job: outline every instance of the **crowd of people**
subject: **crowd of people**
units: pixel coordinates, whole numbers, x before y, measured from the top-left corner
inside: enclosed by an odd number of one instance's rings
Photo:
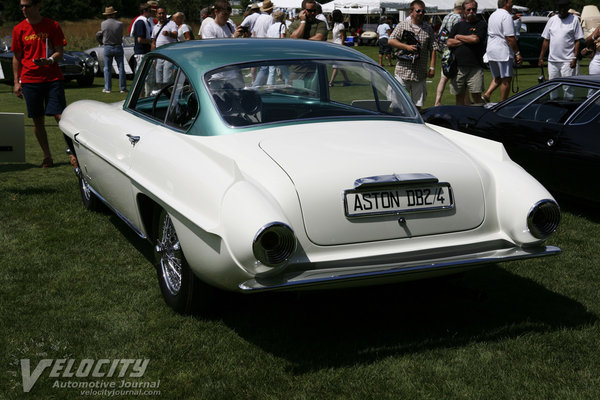
[[[520,17],[512,11],[513,0],[498,0],[498,9],[491,14],[486,23],[478,13],[477,0],[457,0],[451,13],[445,16],[436,35],[429,24],[424,22],[425,6],[421,0],[414,0],[410,6],[410,14],[406,21],[399,23],[391,34],[387,44],[401,51],[416,56],[398,58],[395,75],[410,93],[416,106],[421,108],[427,96],[425,78],[434,76],[436,52],[442,55],[442,70],[436,93],[435,105],[440,105],[446,84],[450,81],[450,90],[459,105],[484,103],[489,102],[493,92],[499,88],[501,101],[508,98],[515,70],[523,61],[518,45]],[[539,55],[538,65],[543,68],[547,52],[548,79],[579,74],[579,57],[588,55],[593,57],[590,63],[590,74],[600,74],[600,56],[596,49],[600,35],[600,27],[585,39],[579,19],[572,12],[569,0],[557,0],[558,12],[549,19],[542,34],[543,42]],[[487,62],[493,79],[485,90],[484,69]]]
[[[452,11],[445,16],[437,34],[426,18],[425,3],[421,0],[410,2],[409,17],[394,25],[391,18],[383,16],[377,28],[379,65],[392,66],[392,53],[396,60],[394,76],[405,87],[417,107],[422,108],[427,96],[426,80],[436,75],[436,54],[440,54],[443,66],[436,92],[435,106],[440,104],[447,83],[458,105],[489,102],[493,92],[500,87],[500,100],[506,99],[509,94],[515,66],[522,62],[517,40],[520,19],[512,12],[513,0],[498,0],[498,9],[485,21],[479,16],[477,0],[457,0]],[[62,58],[66,39],[58,23],[40,15],[40,0],[19,0],[25,19],[13,29],[13,48],[14,94],[25,98],[29,117],[33,119],[35,135],[44,153],[43,167],[51,167],[53,163],[44,123],[45,115],[53,116],[58,122],[66,105],[61,71],[56,63]],[[335,9],[329,21],[323,14],[320,4],[314,0],[303,0],[300,12],[289,21],[284,11],[276,10],[271,0],[252,4],[237,27],[231,18],[232,8],[228,0],[216,0],[212,6],[201,10],[202,23],[197,34],[198,39],[249,37],[266,38],[287,38],[325,41],[331,32],[333,42],[342,45],[347,38],[344,14]],[[578,59],[580,55],[593,57],[589,68],[591,74],[600,74],[600,52],[595,51],[600,39],[600,26],[585,39],[578,17],[570,13],[570,0],[557,0],[558,13],[549,20],[542,34],[543,42],[539,56],[539,65],[543,66],[547,52],[549,79],[578,74]],[[135,69],[139,65],[144,54],[165,44],[196,39],[182,12],[169,15],[165,6],[151,0],[139,5],[140,15],[131,22],[128,32],[134,39]],[[96,37],[104,48],[104,93],[112,92],[112,68],[114,59],[118,69],[120,93],[127,93],[123,42],[123,23],[116,19],[117,10],[109,5],[102,14],[105,18]],[[273,82],[275,71],[260,68],[251,74],[256,85]],[[171,77],[172,64],[156,65],[156,83],[168,82]],[[342,86],[350,85],[350,79],[342,68],[335,67],[328,86],[335,86],[338,73],[343,76]],[[493,78],[486,90],[484,79],[484,63],[488,63]],[[46,41],[31,39],[42,32]]]

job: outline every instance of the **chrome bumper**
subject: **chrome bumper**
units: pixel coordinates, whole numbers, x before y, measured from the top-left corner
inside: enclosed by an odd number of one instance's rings
[[[256,291],[295,289],[300,289],[313,286],[330,285],[345,287],[397,282],[418,279],[422,277],[450,274],[473,268],[479,265],[560,254],[561,249],[554,246],[540,246],[531,248],[512,247],[458,255],[443,257],[373,265],[355,265],[350,267],[324,268],[314,265],[309,269],[301,271],[286,271],[281,275],[274,277],[255,278],[244,282],[239,285],[239,289],[245,292]]]

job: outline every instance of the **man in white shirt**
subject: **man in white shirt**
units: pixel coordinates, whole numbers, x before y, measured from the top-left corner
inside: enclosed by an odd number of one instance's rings
[[[250,7],[250,9],[243,20],[240,25],[244,31],[250,33],[254,30],[254,26],[257,20],[260,15],[260,7],[257,3],[253,3]]]
[[[260,8],[261,13],[256,20],[253,28],[251,32],[253,37],[262,38],[267,36],[267,32],[269,28],[273,23],[273,19],[271,15],[273,11],[274,6],[271,0],[264,0],[262,5]]]
[[[158,24],[154,28],[152,35],[152,43],[151,48],[154,49],[166,44],[177,42],[178,32],[178,28],[176,22],[167,20],[167,12],[166,7],[160,5],[157,9]],[[156,71],[156,82],[159,87],[163,87],[170,83],[173,70],[173,64],[166,60],[162,59],[158,59],[155,65]]]
[[[512,81],[514,61],[518,64],[522,63],[522,58],[520,54],[515,36],[513,20],[511,12],[513,4],[513,0],[498,0],[498,4],[499,8],[491,15],[488,21],[488,38],[486,52],[493,79],[488,89],[481,97],[485,102],[489,102],[491,94],[499,87],[501,91],[501,101],[505,100],[509,94]]]
[[[178,29],[177,24],[173,21],[167,19],[167,11],[165,6],[159,6],[157,10],[157,17],[159,22],[154,28],[152,34],[152,50],[163,45],[175,42],[177,41],[178,33]]]
[[[208,23],[202,32],[203,39],[227,38],[244,36],[243,34],[241,26],[236,28],[235,24],[228,18],[231,14],[232,10],[230,3],[226,0],[217,0],[214,4],[214,8],[215,12],[214,21]]]
[[[214,21],[213,14],[214,16],[214,9],[211,7],[206,7],[201,10],[201,25],[198,32],[198,38],[202,40],[202,32],[205,26],[212,21]]]
[[[541,68],[544,64],[543,58],[549,48],[548,65],[548,75],[549,79],[576,75],[577,55],[579,53],[580,39],[584,38],[583,31],[578,18],[574,15],[569,13],[570,4],[570,0],[558,0],[558,14],[550,18],[546,24],[542,36],[544,39],[538,62]]]

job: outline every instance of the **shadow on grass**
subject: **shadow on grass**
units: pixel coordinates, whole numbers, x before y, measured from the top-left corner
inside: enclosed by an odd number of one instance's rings
[[[134,247],[146,258],[149,263],[149,268],[153,268],[154,256],[152,246],[150,242],[136,234],[127,224],[111,211],[108,207],[104,206],[100,212],[110,215],[110,220],[128,242]]]
[[[40,159],[40,164],[22,163],[10,163],[0,164],[0,173],[8,172],[16,172],[25,171],[31,169],[41,169],[42,160]],[[54,167],[48,169],[51,169],[70,164],[68,161],[58,161],[54,160]]]
[[[577,301],[553,292],[533,281],[511,273],[497,266],[488,266],[454,277],[424,280],[391,285],[362,288],[252,294],[253,295],[225,294],[220,299],[222,305],[213,318],[221,321],[245,340],[276,356],[290,361],[290,373],[301,374],[332,367],[349,366],[359,363],[367,363],[390,356],[418,353],[431,350],[464,346],[470,343],[496,341],[537,332],[541,333],[593,324],[599,319]],[[144,255],[152,269],[153,254],[150,243],[136,235],[114,214],[111,220],[124,237]]]
[[[597,320],[597,316],[587,312],[580,303],[552,292],[532,281],[512,274],[499,267],[492,266],[468,273],[458,278],[437,279],[368,288],[290,293],[274,293],[246,296],[233,296],[229,309],[222,312],[222,321],[246,340],[279,357],[286,359],[292,363],[293,373],[303,373],[329,367],[348,366],[386,357],[425,351],[432,349],[462,346],[472,342],[494,341],[533,332],[544,332],[590,324]]]
[[[29,163],[2,163],[4,164],[0,164],[0,173],[12,172],[16,172],[23,171],[36,168],[40,168],[40,166]]]

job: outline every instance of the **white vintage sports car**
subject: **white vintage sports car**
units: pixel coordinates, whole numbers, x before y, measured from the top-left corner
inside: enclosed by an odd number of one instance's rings
[[[314,41],[270,39],[228,39],[184,42],[165,46],[147,55],[137,73],[126,101],[113,104],[82,100],[66,108],[59,126],[79,164],[76,169],[84,205],[93,210],[103,201],[140,235],[154,244],[159,283],[166,302],[180,313],[208,311],[217,289],[243,292],[379,284],[459,272],[482,264],[557,254],[561,249],[543,244],[559,224],[560,212],[557,203],[539,183],[508,158],[502,144],[442,128],[425,125],[404,90],[392,76],[366,56],[344,46]],[[333,69],[344,69],[352,84],[328,86]]]

